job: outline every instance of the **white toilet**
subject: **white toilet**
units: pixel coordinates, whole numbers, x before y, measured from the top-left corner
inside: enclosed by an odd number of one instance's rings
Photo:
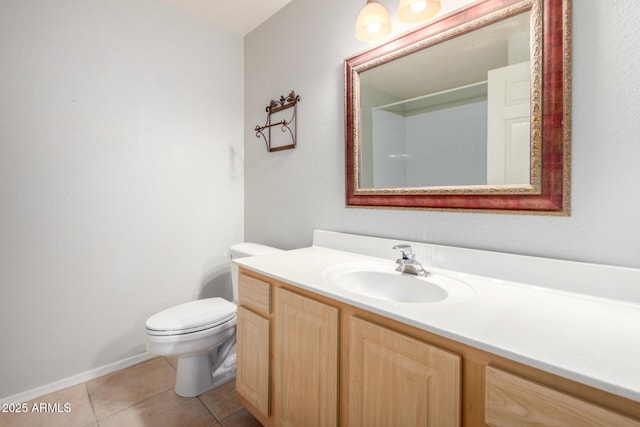
[[[238,267],[231,264],[231,272],[234,304],[222,298],[211,298],[193,301],[175,306],[151,316],[146,322],[146,346],[149,353],[160,355],[178,355],[178,362],[175,392],[184,397],[196,396],[235,378],[236,354],[236,308],[238,288]],[[232,246],[228,252],[231,259],[275,252],[281,250],[271,247],[250,243],[241,243]]]

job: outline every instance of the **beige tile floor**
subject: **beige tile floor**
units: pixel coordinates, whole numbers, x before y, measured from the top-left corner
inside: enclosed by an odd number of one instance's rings
[[[27,413],[0,413],[0,427],[152,427],[259,427],[260,425],[238,402],[235,391],[235,380],[194,398],[183,398],[176,395],[173,390],[176,358],[159,357],[60,391],[26,402]],[[40,407],[44,408],[41,413],[36,410]]]

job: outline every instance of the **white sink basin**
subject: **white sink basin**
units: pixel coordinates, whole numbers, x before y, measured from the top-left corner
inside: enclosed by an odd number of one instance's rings
[[[455,302],[468,298],[474,295],[473,289],[463,282],[449,276],[437,273],[433,273],[427,277],[418,276],[395,271],[396,264],[391,262],[387,263],[379,262],[352,263],[329,267],[323,271],[323,278],[327,281],[350,293],[375,299],[399,303],[419,304],[424,303]]]

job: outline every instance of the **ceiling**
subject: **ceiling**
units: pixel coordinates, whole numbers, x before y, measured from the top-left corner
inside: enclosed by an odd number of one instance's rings
[[[529,48],[530,12],[525,12],[459,36],[365,71],[360,74],[360,83],[397,98],[406,100],[487,80],[488,70],[503,67],[509,64],[509,52],[520,52],[519,58],[530,56]]]
[[[240,35],[246,35],[261,24],[292,0],[161,0],[164,2],[208,21],[220,27]]]

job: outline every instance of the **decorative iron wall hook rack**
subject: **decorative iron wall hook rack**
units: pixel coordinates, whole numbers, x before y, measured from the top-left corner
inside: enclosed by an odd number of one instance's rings
[[[291,91],[287,97],[281,96],[279,100],[271,100],[269,106],[266,107],[267,116],[265,125],[261,126],[257,125],[255,128],[256,136],[258,138],[262,137],[265,141],[267,149],[270,152],[296,148],[297,135],[297,104],[300,100],[300,96]],[[291,143],[283,145],[275,145],[272,136],[271,129],[279,125],[281,132],[290,134],[291,139]],[[274,118],[272,116],[276,113],[280,112],[292,108],[292,113],[289,121],[285,118],[273,123]],[[266,129],[268,134],[263,133]]]

